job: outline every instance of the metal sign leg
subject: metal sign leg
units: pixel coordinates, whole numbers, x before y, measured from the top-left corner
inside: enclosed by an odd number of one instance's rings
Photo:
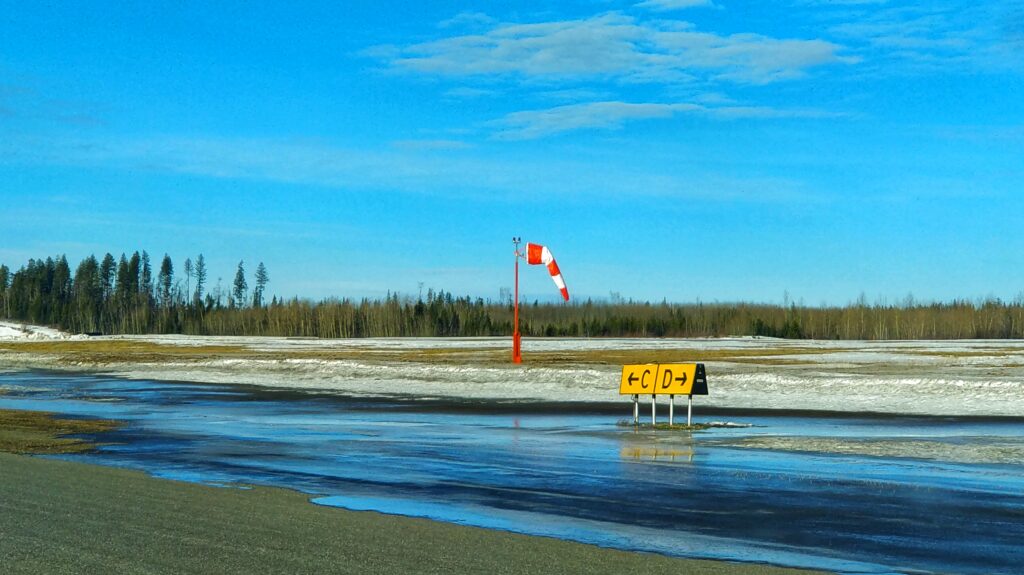
[[[687,427],[691,426],[692,416],[692,395],[688,395],[688,399],[687,420]]]
[[[669,420],[669,426],[672,427],[674,420],[674,394],[670,395],[670,399]]]
[[[652,395],[652,408],[651,412],[652,422],[652,426],[656,426],[656,395]]]
[[[636,427],[639,423],[639,396],[635,393],[633,396],[634,407],[633,405],[633,422]]]

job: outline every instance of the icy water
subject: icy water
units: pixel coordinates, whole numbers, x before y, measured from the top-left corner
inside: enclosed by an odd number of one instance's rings
[[[102,439],[111,443],[95,453],[70,459],[143,470],[158,477],[225,485],[260,484],[303,490],[318,504],[380,511],[667,554],[820,568],[847,573],[1020,573],[1024,547],[1024,420],[920,417],[832,417],[791,414],[703,414],[697,402],[697,421],[724,420],[743,425],[691,433],[644,430],[623,424],[631,405],[558,407],[549,404],[349,397],[220,385],[165,383],[90,375],[16,372],[0,374],[0,407],[44,410],[125,420],[128,426]]]

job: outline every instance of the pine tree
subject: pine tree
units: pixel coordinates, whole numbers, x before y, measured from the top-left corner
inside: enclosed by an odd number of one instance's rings
[[[245,278],[244,269],[244,261],[240,261],[238,266],[233,284],[232,298],[232,305],[244,306],[248,286]]]
[[[99,277],[102,290],[102,298],[107,301],[113,293],[116,270],[117,265],[113,257],[110,253],[106,253],[100,265]]]
[[[254,292],[254,307],[262,307],[263,301],[263,295],[266,284],[269,282],[269,276],[263,262],[259,262],[255,275],[256,285]]]
[[[191,293],[191,279],[193,272],[193,267],[192,260],[187,257],[183,265],[186,278],[186,282],[185,293],[184,298],[187,300]]]
[[[63,322],[59,322],[76,331],[92,332],[98,331],[99,313],[102,302],[102,289],[99,271],[99,265],[94,256],[91,255],[80,263],[75,273],[72,289],[73,297],[73,311],[70,316],[65,318]]]
[[[71,294],[72,282],[71,271],[66,257],[62,255],[54,264],[51,287],[51,303],[46,323],[61,324],[66,316],[71,300]]]
[[[152,281],[152,268],[150,258],[147,252],[144,250],[141,254],[141,266],[139,280],[139,292],[145,295],[147,299],[151,297],[154,291]]]
[[[197,304],[201,302],[203,298],[203,291],[207,277],[207,272],[204,255],[200,253],[197,258],[195,265],[196,286],[194,296],[194,300]]]
[[[162,260],[158,275],[157,286],[159,293],[160,302],[165,307],[169,307],[171,303],[171,291],[173,279],[173,265],[171,259],[167,253]]]
[[[128,269],[131,294],[137,294],[141,292],[142,282],[141,258],[138,251],[135,251],[128,262]]]
[[[114,293],[115,299],[119,305],[123,307],[127,305],[132,289],[132,281],[130,275],[130,265],[126,256],[122,252],[118,265],[115,283],[115,289]]]
[[[0,318],[9,318],[10,314],[9,309],[9,301],[8,290],[10,282],[10,269],[5,265],[0,265]]]

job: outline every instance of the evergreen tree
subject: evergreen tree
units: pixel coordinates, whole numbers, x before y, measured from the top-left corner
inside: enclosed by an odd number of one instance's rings
[[[159,291],[159,297],[161,304],[165,307],[169,307],[171,303],[171,291],[173,279],[173,265],[171,259],[168,254],[165,254],[159,270],[157,282],[157,287]]]
[[[50,294],[51,300],[46,318],[47,323],[58,324],[67,314],[71,300],[72,277],[70,268],[66,257],[62,255],[59,259],[54,262]]]
[[[139,252],[135,251],[128,262],[129,286],[131,294],[137,294],[141,292],[142,280],[141,258]]]
[[[117,265],[112,255],[108,252],[104,257],[100,265],[99,278],[102,290],[102,297],[104,301],[109,300],[114,290],[114,283]]]
[[[233,284],[232,297],[233,295],[232,305],[244,306],[248,286],[245,278],[244,267],[244,261],[240,261],[238,266]]]
[[[194,294],[194,300],[197,304],[203,300],[203,291],[207,277],[207,271],[204,256],[200,253],[197,258],[195,265],[196,288]]]
[[[0,318],[10,318],[8,291],[10,280],[10,269],[5,265],[0,265]]]
[[[73,310],[70,316],[63,319],[57,323],[67,326],[72,326],[75,330],[91,332],[99,331],[100,310],[102,303],[102,289],[99,265],[95,257],[91,255],[80,263],[75,273],[72,290],[73,294]]]
[[[193,264],[191,258],[186,258],[186,259],[183,265],[186,278],[186,282],[185,293],[184,297],[187,301],[191,294],[191,279],[193,272]]]
[[[154,292],[152,280],[152,268],[150,258],[147,252],[144,249],[141,254],[141,264],[139,282],[139,292],[145,295],[148,300]]]
[[[129,300],[132,289],[132,281],[130,275],[130,264],[124,253],[122,252],[118,265],[115,283],[115,290],[114,295],[115,299],[120,306],[126,306]]]
[[[255,307],[262,307],[263,301],[263,295],[266,284],[269,282],[269,275],[263,262],[259,262],[255,275],[256,285],[254,292],[254,300],[253,302]]]

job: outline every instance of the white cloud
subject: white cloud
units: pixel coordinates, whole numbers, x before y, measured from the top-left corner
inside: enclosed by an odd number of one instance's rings
[[[838,45],[822,40],[805,40],[777,39],[754,34],[739,34],[724,36],[687,30],[659,32],[656,36],[656,41],[676,54],[677,62],[685,67],[718,70],[718,77],[754,83],[766,83],[778,80],[796,78],[805,75],[808,68],[836,62],[853,63],[853,58],[836,56]]]
[[[613,14],[587,20],[543,23],[539,24],[505,24],[496,27],[486,34],[459,36],[406,47],[391,63],[395,67],[422,72],[449,75],[477,75],[511,73],[530,75],[563,75],[617,73],[637,62],[632,43],[641,39],[644,32],[627,18]]]
[[[497,20],[483,13],[467,11],[462,12],[451,18],[443,21],[438,24],[438,28],[470,27],[469,28],[483,27],[494,24]]]
[[[854,6],[875,5],[886,4],[890,0],[798,0],[798,3],[803,4],[819,6]]]
[[[500,128],[498,137],[502,139],[532,139],[564,132],[586,129],[612,129],[621,127],[625,121],[632,120],[669,117],[678,111],[699,109],[697,105],[685,104],[629,103],[625,102],[610,101],[568,105],[543,110],[525,111],[512,113],[493,123]]]
[[[718,119],[768,118],[809,118],[836,117],[840,115],[814,110],[796,110],[749,106],[729,106],[709,107],[692,103],[632,103],[617,101],[606,101],[560,106],[547,109],[515,112],[491,123],[498,131],[494,138],[512,140],[534,139],[583,129],[620,129],[627,121],[662,118],[667,118],[679,113],[699,114]]]
[[[711,0],[645,0],[634,5],[637,7],[649,9],[655,11],[671,11],[697,7],[713,7],[715,6]]]
[[[456,87],[448,90],[444,92],[444,96],[451,98],[462,99],[470,99],[496,95],[497,91],[492,90],[468,87]]]
[[[678,22],[639,22],[626,14],[608,13],[585,19],[525,24],[500,24],[481,34],[462,35],[403,47],[386,47],[364,52],[384,60],[394,69],[445,76],[480,76],[509,75],[545,79],[580,77],[597,77],[636,82],[678,82],[700,77],[716,78],[747,83],[763,83],[803,76],[809,68],[830,64],[850,63],[856,60],[839,55],[843,47],[824,40],[780,39],[754,34],[721,35],[696,31],[692,25]]]
[[[972,67],[1001,68],[1019,66],[1024,62],[1020,55],[1019,40],[1015,43],[1012,33],[1008,33],[1015,18],[1021,18],[1020,13],[1001,3],[975,3],[967,6],[953,6],[942,4],[923,4],[886,8],[864,9],[856,11],[824,12],[820,16],[830,23],[827,27],[829,33],[843,39],[853,52],[863,54],[875,62],[889,65],[887,69],[904,72],[909,69],[944,72],[957,68]],[[908,64],[912,67],[892,68],[894,62]]]
[[[392,143],[396,148],[414,150],[448,150],[467,149],[472,147],[469,143],[460,140],[442,139],[426,139],[424,140],[399,140]]]
[[[606,99],[612,97],[611,93],[604,91],[600,91],[582,88],[569,88],[571,89],[551,90],[537,92],[536,96],[548,100],[564,102],[577,102],[581,101]]]

